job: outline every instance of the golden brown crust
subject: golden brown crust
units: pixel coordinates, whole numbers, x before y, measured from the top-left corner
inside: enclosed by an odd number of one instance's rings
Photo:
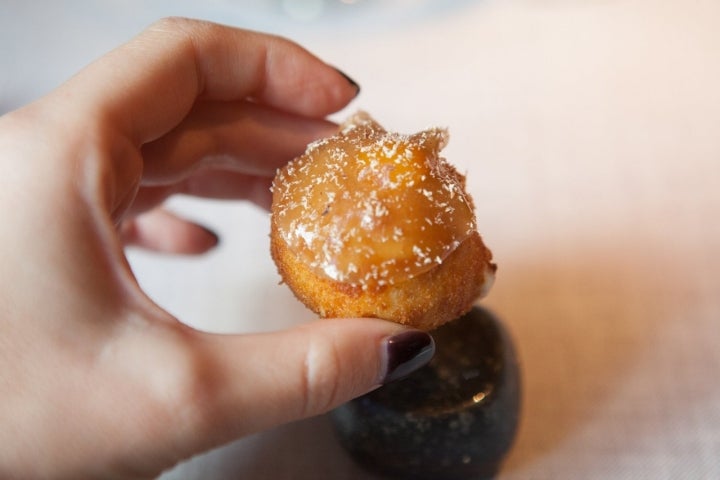
[[[449,138],[446,129],[429,129],[409,136],[389,132],[363,112],[351,117],[336,135],[311,144],[305,153],[278,171],[274,181],[271,223],[271,252],[282,278],[303,303],[322,317],[377,317],[423,329],[430,330],[467,312],[475,301],[488,291],[494,279],[495,266],[477,231],[472,199],[465,189],[465,178],[438,154]]]
[[[273,226],[271,233],[271,253],[282,277],[300,301],[322,317],[370,317],[386,319],[425,330],[431,330],[468,312],[475,301],[490,288],[496,267],[491,261],[491,252],[484,245],[479,234],[475,233],[465,241],[440,265],[425,274],[408,280],[398,285],[386,286],[378,291],[367,290],[318,276],[305,265],[297,260],[278,238]]]

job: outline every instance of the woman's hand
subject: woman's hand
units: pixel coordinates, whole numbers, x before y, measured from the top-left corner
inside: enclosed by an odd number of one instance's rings
[[[217,242],[213,234],[157,208],[172,193],[225,198],[243,198],[268,206],[268,186],[276,168],[303,151],[309,141],[333,133],[336,126],[322,118],[344,107],[358,92],[354,83],[295,44],[275,37],[184,19],[161,20],[127,44],[99,59],[50,95],[0,119],[0,204],[3,210],[0,249],[0,478],[152,477],[185,458],[238,437],[282,423],[320,413],[424,364],[433,353],[431,337],[378,319],[323,320],[278,333],[251,335],[215,335],[192,330],[150,301],[135,281],[122,251],[125,242],[169,252],[201,253]]]

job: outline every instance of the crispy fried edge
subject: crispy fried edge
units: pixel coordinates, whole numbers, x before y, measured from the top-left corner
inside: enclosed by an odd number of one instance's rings
[[[476,300],[485,294],[494,278],[496,267],[492,262],[492,254],[485,246],[479,234],[475,232],[467,239],[439,265],[423,274],[398,284],[384,286],[378,289],[367,289],[338,282],[318,275],[295,257],[280,238],[274,220],[271,224],[271,254],[282,278],[300,301],[321,317],[374,317],[388,320],[425,330],[431,330],[468,312]]]

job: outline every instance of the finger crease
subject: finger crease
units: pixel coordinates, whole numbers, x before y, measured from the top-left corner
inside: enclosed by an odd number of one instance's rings
[[[306,355],[303,367],[303,378],[301,387],[303,391],[303,409],[302,413],[304,417],[325,412],[331,408],[337,398],[339,387],[340,369],[340,358],[333,342],[320,346],[313,341]]]

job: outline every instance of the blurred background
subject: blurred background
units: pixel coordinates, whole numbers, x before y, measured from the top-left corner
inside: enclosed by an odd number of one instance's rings
[[[523,417],[517,442],[498,478],[505,479],[635,479],[720,478],[720,231],[720,3],[714,0],[458,0],[452,1],[392,0],[165,1],[71,0],[64,2],[7,0],[0,3],[0,111],[11,110],[47,92],[96,57],[134,35],[159,17],[173,15],[196,17],[290,37],[356,79],[363,92],[336,120],[362,107],[393,131],[410,132],[434,125],[448,126],[452,136],[444,155],[465,174],[476,204],[479,228],[500,266],[496,286],[484,303],[503,318],[515,339],[522,363],[524,390]],[[182,320],[198,328],[221,332],[273,330],[314,319],[279,282],[268,252],[269,221],[265,212],[244,204],[176,198],[170,207],[202,222],[221,234],[221,248],[198,259],[128,252],[140,282],[154,299]],[[179,466],[162,478],[308,478],[371,479],[348,460],[335,442],[328,420],[321,416],[244,439]]]

